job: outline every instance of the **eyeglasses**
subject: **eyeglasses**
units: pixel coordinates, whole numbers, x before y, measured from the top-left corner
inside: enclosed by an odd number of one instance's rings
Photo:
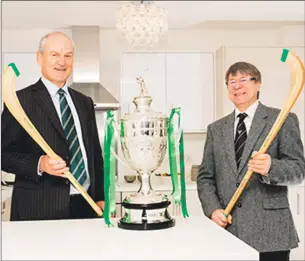
[[[235,87],[239,81],[241,85],[245,85],[250,81],[256,80],[256,78],[254,77],[250,77],[248,78],[244,78],[233,80],[230,81],[226,83],[228,86],[229,87]]]

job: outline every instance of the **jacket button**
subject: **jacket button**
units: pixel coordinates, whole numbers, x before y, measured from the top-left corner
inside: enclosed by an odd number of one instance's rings
[[[69,181],[65,181],[65,184],[69,184]]]
[[[241,205],[243,204],[239,203],[236,205],[240,208],[243,206]]]
[[[238,181],[236,184],[236,187],[239,187],[240,183]]]

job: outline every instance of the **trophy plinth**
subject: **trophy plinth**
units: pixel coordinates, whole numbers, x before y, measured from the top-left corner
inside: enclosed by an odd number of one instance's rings
[[[123,154],[129,166],[136,171],[141,177],[141,185],[139,191],[130,195],[123,200],[122,205],[125,209],[125,215],[118,221],[118,227],[125,229],[140,230],[149,230],[169,228],[175,226],[175,221],[168,213],[167,208],[171,203],[166,195],[154,191],[151,185],[150,179],[153,172],[161,165],[167,150],[168,119],[165,115],[153,111],[150,106],[152,99],[147,93],[142,79],[138,79],[141,86],[141,95],[134,98],[134,103],[136,108],[133,113],[124,115],[120,122],[120,142]]]

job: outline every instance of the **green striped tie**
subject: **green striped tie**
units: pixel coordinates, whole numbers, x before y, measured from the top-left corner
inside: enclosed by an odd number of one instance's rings
[[[77,181],[82,185],[83,185],[87,178],[87,175],[82,154],[75,126],[73,117],[65,96],[65,91],[61,89],[58,90],[60,104],[60,108],[63,128],[71,153],[72,157],[70,163],[70,171]]]

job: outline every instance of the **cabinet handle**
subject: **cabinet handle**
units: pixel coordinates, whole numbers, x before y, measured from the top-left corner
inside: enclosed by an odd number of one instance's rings
[[[297,215],[299,215],[299,193],[297,193]]]

